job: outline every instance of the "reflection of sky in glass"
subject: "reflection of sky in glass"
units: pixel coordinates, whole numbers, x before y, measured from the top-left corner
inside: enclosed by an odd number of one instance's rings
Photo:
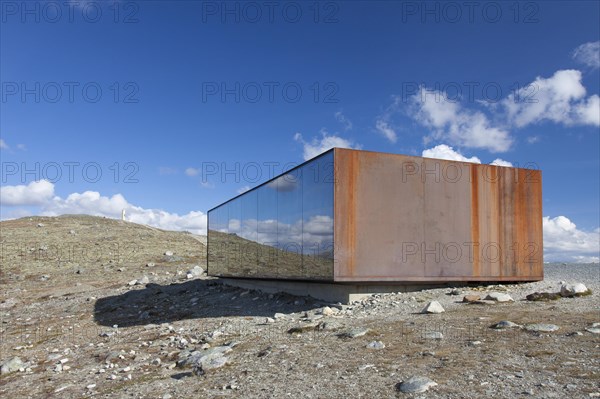
[[[209,229],[236,235],[245,239],[288,251],[308,255],[331,255],[333,246],[333,152],[330,152],[259,187],[246,193],[210,212],[209,217]]]

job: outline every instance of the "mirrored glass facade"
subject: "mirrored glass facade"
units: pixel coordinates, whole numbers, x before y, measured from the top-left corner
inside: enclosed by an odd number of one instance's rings
[[[334,162],[333,151],[329,151],[209,211],[208,216],[208,274],[216,276],[324,280],[333,280],[334,184]]]

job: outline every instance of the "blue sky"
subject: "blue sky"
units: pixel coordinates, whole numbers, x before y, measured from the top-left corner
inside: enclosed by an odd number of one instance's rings
[[[480,162],[505,161],[515,166],[534,165],[542,169],[547,260],[598,260],[600,160],[599,107],[600,77],[598,55],[600,4],[594,1],[482,2],[347,1],[343,2],[83,1],[70,3],[0,1],[1,5],[0,50],[1,100],[0,122],[3,200],[0,208],[3,219],[32,214],[93,213],[116,217],[126,207],[133,220],[168,228],[204,231],[206,210],[333,145],[396,153],[460,159],[476,157]]]

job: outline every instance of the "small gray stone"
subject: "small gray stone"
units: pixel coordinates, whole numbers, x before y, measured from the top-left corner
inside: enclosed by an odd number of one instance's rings
[[[5,361],[0,364],[0,374],[2,375],[7,374],[18,371],[20,368],[24,368],[25,366],[21,359],[18,357],[14,357]]]
[[[553,324],[535,323],[536,324],[531,324],[525,325],[525,329],[529,331],[542,332],[551,332],[556,331],[560,328],[559,327]]]
[[[431,387],[439,385],[432,380],[426,377],[418,376],[414,376],[399,384],[397,389],[401,392],[406,393],[421,393],[427,391]]]
[[[427,339],[443,339],[443,334],[440,332],[431,331],[427,332],[424,332],[421,336],[422,338]]]
[[[368,343],[366,347],[369,349],[373,349],[378,350],[383,349],[385,348],[385,344],[383,342],[379,341],[373,341],[369,343]]]
[[[494,301],[499,302],[510,302],[514,301],[514,300],[510,295],[502,293],[494,292],[492,292],[487,295],[485,299]]]
[[[369,328],[357,327],[359,328],[354,328],[341,333],[341,334],[338,335],[343,338],[355,338],[366,335],[370,330]]]
[[[427,305],[421,312],[421,313],[426,314],[437,314],[445,312],[444,308],[443,308],[439,302],[435,301],[430,301]]]
[[[192,363],[193,373],[196,375],[203,375],[207,371],[216,369],[222,367],[227,363],[228,359],[221,353],[215,352],[210,355],[201,356],[193,358]]]
[[[520,327],[522,326],[507,320],[503,320],[491,326],[491,328],[498,329],[521,328]]]
[[[586,332],[587,331],[594,334],[600,334],[600,328],[598,327],[589,327],[591,328],[586,328]]]

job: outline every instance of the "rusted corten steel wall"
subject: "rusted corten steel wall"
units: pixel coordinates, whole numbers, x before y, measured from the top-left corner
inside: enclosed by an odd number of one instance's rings
[[[334,282],[435,282],[458,281],[533,281],[543,279],[542,209],[541,171],[535,170],[512,168],[336,148],[334,152],[335,173],[334,194]]]

